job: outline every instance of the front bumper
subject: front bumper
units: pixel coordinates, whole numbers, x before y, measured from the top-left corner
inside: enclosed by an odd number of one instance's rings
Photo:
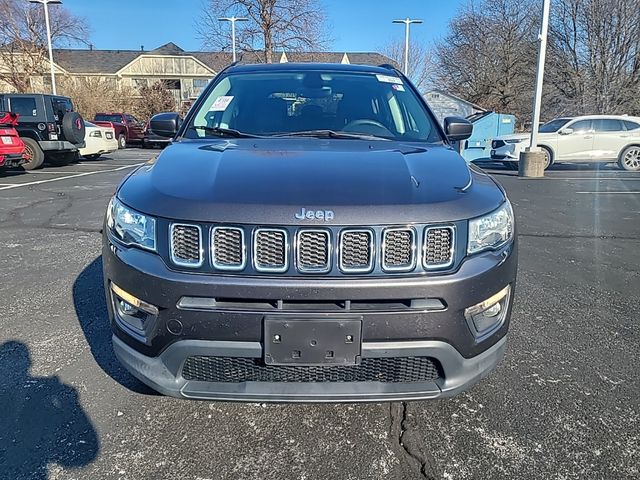
[[[468,388],[489,373],[503,356],[513,297],[512,290],[504,321],[489,337],[477,340],[464,317],[465,308],[483,301],[509,284],[514,288],[517,266],[517,250],[515,242],[499,251],[482,253],[466,259],[455,273],[437,276],[378,278],[284,278],[180,273],[169,269],[158,255],[112,243],[105,234],[103,253],[104,277],[109,313],[114,331],[113,342],[117,358],[136,377],[159,392],[178,397],[217,400],[335,402],[439,398],[454,395]],[[262,358],[265,312],[250,309],[210,311],[177,307],[184,296],[235,299],[280,299],[324,302],[334,300],[372,301],[427,297],[441,299],[446,308],[435,311],[408,309],[404,311],[368,311],[356,313],[362,321],[362,358],[387,357],[429,357],[436,360],[442,371],[441,377],[432,381],[404,383],[380,382],[285,382],[251,381],[235,383],[187,380],[181,375],[186,359],[192,356]],[[132,295],[159,308],[158,316],[148,325],[143,338],[133,336],[114,315],[114,306],[109,287],[111,282]],[[278,311],[269,313],[270,317],[301,319],[325,318],[336,319],[353,317],[354,312]],[[180,322],[180,332],[171,331],[170,324],[176,321]]]

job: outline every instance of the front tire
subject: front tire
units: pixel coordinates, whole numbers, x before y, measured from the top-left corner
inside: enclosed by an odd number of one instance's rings
[[[44,153],[40,147],[37,141],[30,138],[22,138],[25,145],[25,153],[27,160],[22,166],[22,168],[29,171],[37,169],[41,167],[44,161]]]
[[[630,146],[625,149],[620,156],[618,162],[618,166],[622,169],[628,171],[640,171],[640,146]]]
[[[118,149],[125,149],[126,147],[126,139],[125,135],[121,134],[118,137]]]

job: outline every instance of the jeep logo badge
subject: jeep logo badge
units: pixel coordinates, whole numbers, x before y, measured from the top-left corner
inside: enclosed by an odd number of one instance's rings
[[[294,215],[296,219],[303,220],[307,219],[312,220],[320,220],[329,221],[334,219],[334,212],[331,210],[308,210],[303,207],[302,206],[301,210]]]

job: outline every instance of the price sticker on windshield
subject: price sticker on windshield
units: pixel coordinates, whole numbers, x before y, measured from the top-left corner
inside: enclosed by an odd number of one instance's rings
[[[235,97],[231,96],[219,96],[214,102],[210,108],[209,111],[225,111],[233,99]]]
[[[379,74],[375,75],[379,82],[395,84],[401,85],[403,84],[402,80],[398,77],[388,75]]]

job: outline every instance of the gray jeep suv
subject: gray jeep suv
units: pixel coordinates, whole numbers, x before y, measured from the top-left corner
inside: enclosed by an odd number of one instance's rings
[[[372,401],[438,398],[457,394],[487,375],[503,356],[515,286],[517,253],[513,211],[502,188],[490,177],[464,161],[450,144],[469,137],[472,126],[464,119],[447,118],[442,129],[415,88],[402,74],[390,67],[315,64],[231,65],[213,80],[183,120],[165,115],[153,123],[153,130],[174,140],[157,158],[133,172],[122,182],[107,209],[103,246],[104,279],[116,357],[136,377],[161,393],[183,398],[256,401]]]

